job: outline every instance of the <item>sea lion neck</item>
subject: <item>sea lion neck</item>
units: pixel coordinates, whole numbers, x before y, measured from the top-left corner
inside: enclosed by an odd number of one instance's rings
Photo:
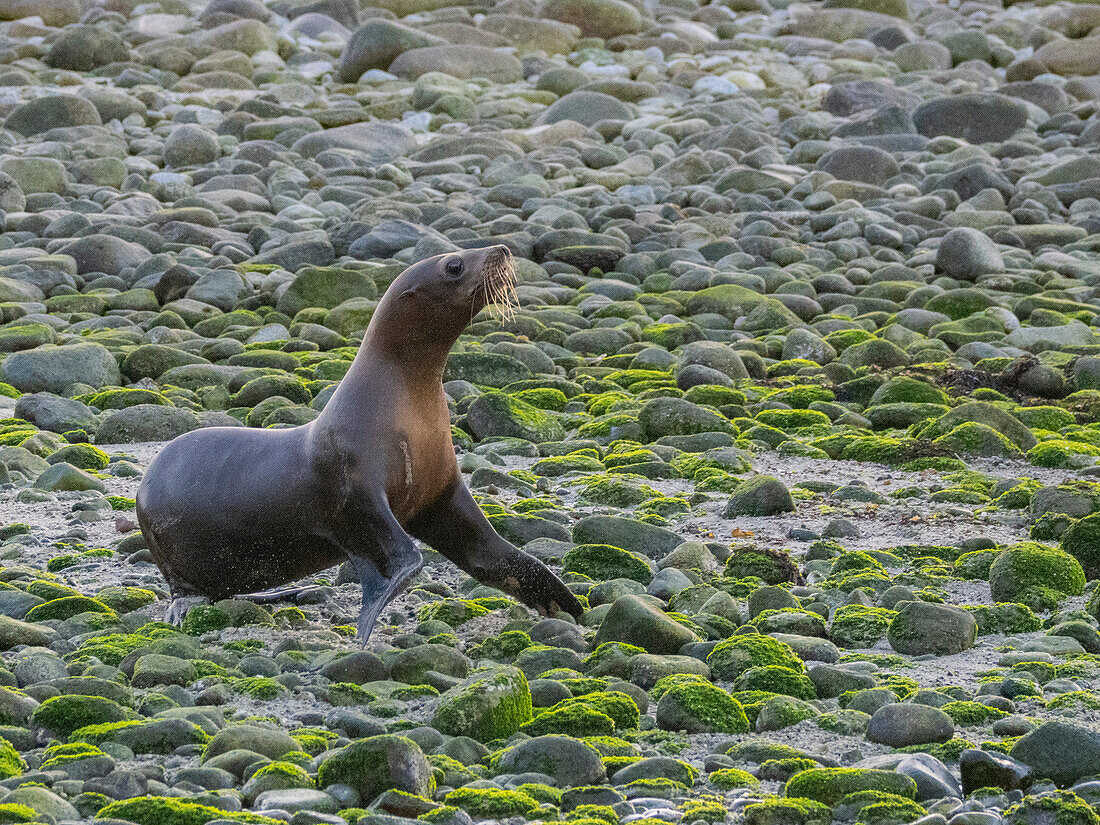
[[[372,362],[385,361],[398,368],[406,380],[414,379],[431,387],[440,386],[450,350],[461,332],[461,328],[456,331],[441,328],[415,306],[387,294],[379,305],[369,324],[350,372],[368,369]]]

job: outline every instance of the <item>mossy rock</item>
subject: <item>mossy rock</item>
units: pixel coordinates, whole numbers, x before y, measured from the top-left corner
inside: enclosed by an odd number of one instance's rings
[[[651,565],[647,559],[623,549],[604,544],[581,544],[570,550],[563,559],[562,564],[564,572],[574,572],[583,574],[597,581],[624,578],[636,581],[644,585],[649,584],[653,576]]]
[[[38,622],[50,620],[65,620],[82,613],[88,612],[105,614],[112,617],[116,616],[115,612],[106,604],[96,599],[83,596],[67,596],[60,598],[56,598],[34,607],[27,613],[26,620],[30,622]]]
[[[1063,439],[1052,439],[1041,442],[1028,451],[1027,456],[1028,461],[1035,466],[1056,469],[1074,469],[1092,465],[1095,457],[1100,456],[1100,447],[1080,442]]]
[[[1026,598],[1028,591],[1034,588],[1049,588],[1065,597],[1080,595],[1083,591],[1086,579],[1081,565],[1076,558],[1061,550],[1032,542],[1023,542],[1011,546],[1004,550],[991,565],[989,579],[992,596],[995,602],[1028,602]]]
[[[708,655],[707,662],[713,678],[724,681],[735,681],[744,673],[750,669],[772,665],[787,668],[796,673],[801,673],[803,669],[802,661],[790,646],[769,636],[758,634],[736,635],[718,643]]]
[[[565,705],[559,705],[540,713],[522,727],[521,731],[531,737],[559,734],[580,738],[590,736],[609,736],[615,732],[615,721],[609,716],[583,703],[574,703]]]
[[[1016,458],[1021,456],[1020,449],[1001,433],[989,426],[976,422],[966,422],[959,425],[946,434],[935,439],[932,443],[959,455],[974,456],[986,458],[998,457],[1007,458]]]
[[[920,438],[934,439],[947,434],[961,424],[969,422],[976,422],[992,428],[1006,437],[1020,450],[1027,451],[1033,448],[1037,442],[1035,435],[1021,422],[1011,414],[990,403],[978,401],[971,401],[956,407],[943,416],[923,427],[918,434]]]
[[[673,731],[685,731],[689,733],[717,733],[740,734],[749,732],[749,723],[741,704],[721,688],[703,681],[685,681],[673,685],[661,696],[656,709],[657,724],[661,729]]]
[[[830,806],[836,805],[847,795],[855,792],[871,790],[894,794],[909,799],[915,799],[917,791],[916,783],[909,777],[892,771],[857,768],[812,768],[794,775],[785,785],[784,794],[788,797],[800,797],[812,799]]]
[[[447,794],[445,801],[447,805],[462,809],[477,819],[503,819],[517,816],[528,817],[538,809],[540,803],[533,797],[519,790],[507,790],[491,788],[459,788]]]
[[[948,395],[931,383],[917,378],[906,376],[899,376],[889,380],[875,391],[871,397],[870,406],[901,403],[947,405],[949,401]]]
[[[829,629],[829,637],[837,646],[855,648],[869,648],[885,637],[889,626],[896,613],[885,608],[853,604],[839,607],[834,613]]]
[[[1094,578],[1100,574],[1100,514],[1091,514],[1073,522],[1060,538],[1060,549],[1077,560],[1088,578]]]
[[[537,443],[563,440],[565,433],[562,424],[549,413],[505,393],[493,391],[484,393],[476,398],[467,412],[467,422],[470,429],[478,440],[496,436],[520,438]]]
[[[800,663],[798,669],[777,665],[766,665],[749,668],[738,676],[736,686],[738,691],[763,691],[790,696],[807,701],[817,699],[817,693],[812,681],[804,674]]]
[[[746,825],[828,825],[833,820],[829,806],[812,799],[787,797],[789,798],[771,798],[745,806],[744,815]]]
[[[79,399],[84,403],[102,410],[117,410],[136,405],[147,404],[170,406],[172,402],[159,391],[129,387],[127,388],[109,388],[91,395],[83,396]]]
[[[54,464],[64,462],[85,470],[91,470],[96,471],[106,469],[110,459],[106,452],[90,444],[70,444],[59,449],[47,457],[47,463]]]
[[[107,698],[95,696],[63,695],[49,698],[36,709],[31,718],[35,725],[63,736],[67,736],[77,730],[92,725],[135,720],[139,717],[132,711]]]
[[[441,699],[432,722],[433,727],[450,736],[468,736],[482,742],[506,738],[521,728],[532,716],[531,696],[526,677],[519,669],[512,667],[499,667],[486,674],[476,673],[462,684],[449,690]]]
[[[334,784],[346,784],[355,789],[362,799],[372,799],[384,790],[394,788],[419,795],[428,795],[435,789],[431,768],[417,744],[409,738],[393,735],[379,735],[357,740],[337,751],[322,762],[318,770],[318,788]]]
[[[179,798],[152,796],[145,796],[112,802],[95,814],[97,819],[121,820],[142,825],[202,825],[213,820],[229,820],[246,825],[277,825],[279,820],[248,812],[232,812]]]

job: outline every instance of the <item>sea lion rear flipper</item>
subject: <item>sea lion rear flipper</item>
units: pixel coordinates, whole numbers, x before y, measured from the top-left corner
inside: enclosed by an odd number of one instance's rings
[[[371,510],[349,515],[345,523],[359,525],[358,531],[342,530],[332,538],[347,555],[350,567],[358,578],[362,589],[362,601],[357,626],[357,636],[361,644],[366,643],[382,610],[407,583],[420,567],[423,561],[421,552],[397,521],[383,497],[382,501],[369,503]],[[362,524],[369,524],[371,529],[362,529]]]
[[[165,620],[167,623],[178,627],[182,625],[188,611],[193,607],[210,604],[211,600],[205,596],[197,595],[184,595],[182,596],[174,596],[169,606]]]

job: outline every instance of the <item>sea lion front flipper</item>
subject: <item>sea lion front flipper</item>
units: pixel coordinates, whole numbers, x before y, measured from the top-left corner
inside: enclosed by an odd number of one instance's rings
[[[174,596],[169,605],[165,621],[169,624],[178,627],[182,625],[188,611],[195,606],[209,605],[212,601],[205,596],[197,595],[186,595],[184,596]]]
[[[439,552],[479,581],[515,597],[545,615],[556,615],[560,610],[578,618],[584,610],[576,598],[559,578],[542,562],[512,545],[498,534],[480,510],[466,486],[460,479],[437,502],[422,510],[408,528],[410,533]]]

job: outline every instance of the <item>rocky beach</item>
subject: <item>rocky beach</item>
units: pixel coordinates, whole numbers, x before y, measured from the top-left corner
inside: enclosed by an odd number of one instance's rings
[[[1100,825],[1100,5],[1062,0],[823,0],[0,0],[0,825],[471,825],[476,822],[626,825]],[[443,377],[457,462],[482,511],[500,534],[556,571],[585,608],[581,617],[540,615],[424,547],[424,564],[364,645],[355,636],[361,589],[343,567],[312,576],[300,595],[270,604],[238,598],[192,607],[178,627],[166,622],[170,591],[136,523],[135,494],[148,465],[170,439],[203,427],[294,428],[318,417],[352,363],[381,296],[405,268],[428,257],[501,244],[512,250],[517,283],[511,307],[481,310],[452,349]]]

